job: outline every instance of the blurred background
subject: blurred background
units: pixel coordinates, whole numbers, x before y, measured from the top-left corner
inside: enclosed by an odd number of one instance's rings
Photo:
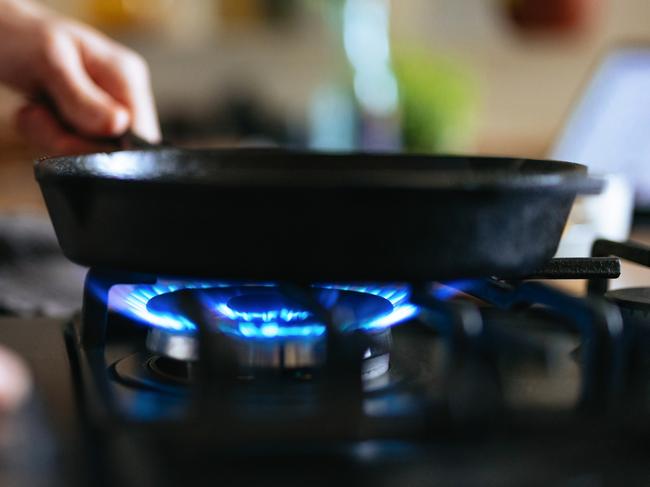
[[[650,42],[650,0],[43,0],[54,8],[94,26],[141,53],[149,61],[164,137],[175,145],[208,147],[249,144],[281,144],[299,148],[380,150],[563,158],[596,165],[609,181],[602,196],[578,201],[568,223],[558,255],[586,256],[596,235],[625,241],[630,230],[634,188],[624,176],[643,182],[644,208],[650,216],[650,179],[642,177],[650,154],[647,138],[650,74],[647,51],[627,69],[618,70],[626,81],[594,92],[602,120],[596,124],[590,107],[571,132],[561,130],[607,49],[623,41]],[[24,315],[66,313],[79,307],[83,271],[61,258],[33,173],[31,161],[45,154],[33,153],[15,136],[10,117],[21,101],[0,86],[0,308]],[[560,133],[568,133],[558,153],[555,149]],[[650,233],[632,237],[650,242]],[[624,172],[620,165],[632,161]]]
[[[603,49],[621,40],[650,40],[650,1],[642,0],[46,0],[53,8],[89,23],[142,53],[150,64],[165,138],[182,145],[264,144],[271,143],[326,149],[401,150],[423,152],[464,152],[543,157]],[[7,182],[31,180],[30,156],[11,130],[10,116],[16,101],[11,93],[0,91],[0,141],[7,163],[0,163],[0,206],[41,207],[37,189]]]

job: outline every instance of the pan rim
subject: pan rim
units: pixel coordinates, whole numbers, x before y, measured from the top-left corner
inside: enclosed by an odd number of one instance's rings
[[[586,166],[572,162],[514,157],[478,155],[300,151],[281,149],[187,149],[165,148],[109,152],[72,156],[43,157],[35,162],[35,175],[39,183],[73,181],[124,185],[125,182],[136,182],[140,185],[172,185],[220,188],[308,189],[447,190],[527,190],[538,189],[585,194],[599,193],[604,182],[587,174]],[[302,165],[265,168],[261,165],[276,161],[280,158],[299,159],[339,164],[331,167]],[[344,166],[345,161],[363,162],[360,167]],[[473,166],[454,169],[451,165],[462,162]],[[215,158],[215,163],[204,163],[207,157]],[[253,159],[257,162],[267,160],[260,165],[249,165]],[[490,165],[492,170],[480,169],[481,164]],[[132,162],[136,159],[143,163],[136,166]],[[218,159],[223,159],[226,163],[224,167]],[[447,167],[435,167],[444,162]],[[501,161],[504,166],[495,168]]]

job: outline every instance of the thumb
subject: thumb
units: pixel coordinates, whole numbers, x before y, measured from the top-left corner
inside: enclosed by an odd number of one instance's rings
[[[75,131],[86,136],[116,136],[125,132],[130,124],[130,118],[129,111],[98,86],[95,83],[86,71],[80,52],[72,39],[65,37],[61,37],[55,41],[45,73],[44,87],[55,103],[58,111],[63,118],[63,122],[67,123]]]

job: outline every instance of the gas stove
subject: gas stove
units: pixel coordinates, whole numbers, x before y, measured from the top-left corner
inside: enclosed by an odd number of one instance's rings
[[[607,282],[619,276],[621,258],[649,266],[650,249],[639,244],[597,241],[590,259],[555,259],[526,279],[504,280],[493,277],[440,283],[318,283],[210,281],[90,269],[86,280],[82,312],[66,323],[54,320],[6,320],[0,327],[0,341],[19,351],[32,364],[38,392],[16,421],[15,461],[6,468],[14,485],[272,485],[330,485],[336,481],[364,485],[646,485],[650,479],[646,458],[649,430],[650,288],[607,291]],[[574,297],[539,279],[584,279],[589,288],[584,297]]]

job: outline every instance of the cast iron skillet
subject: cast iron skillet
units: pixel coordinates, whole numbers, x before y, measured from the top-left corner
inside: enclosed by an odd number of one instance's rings
[[[303,282],[365,280],[435,280],[486,276],[515,277],[532,273],[553,256],[574,198],[579,193],[598,192],[601,183],[587,177],[584,166],[562,162],[502,158],[381,154],[337,154],[251,149],[221,150],[183,150],[170,148],[129,151],[44,159],[37,162],[35,170],[62,249],[72,261],[87,266],[148,273],[230,279],[282,279]]]

